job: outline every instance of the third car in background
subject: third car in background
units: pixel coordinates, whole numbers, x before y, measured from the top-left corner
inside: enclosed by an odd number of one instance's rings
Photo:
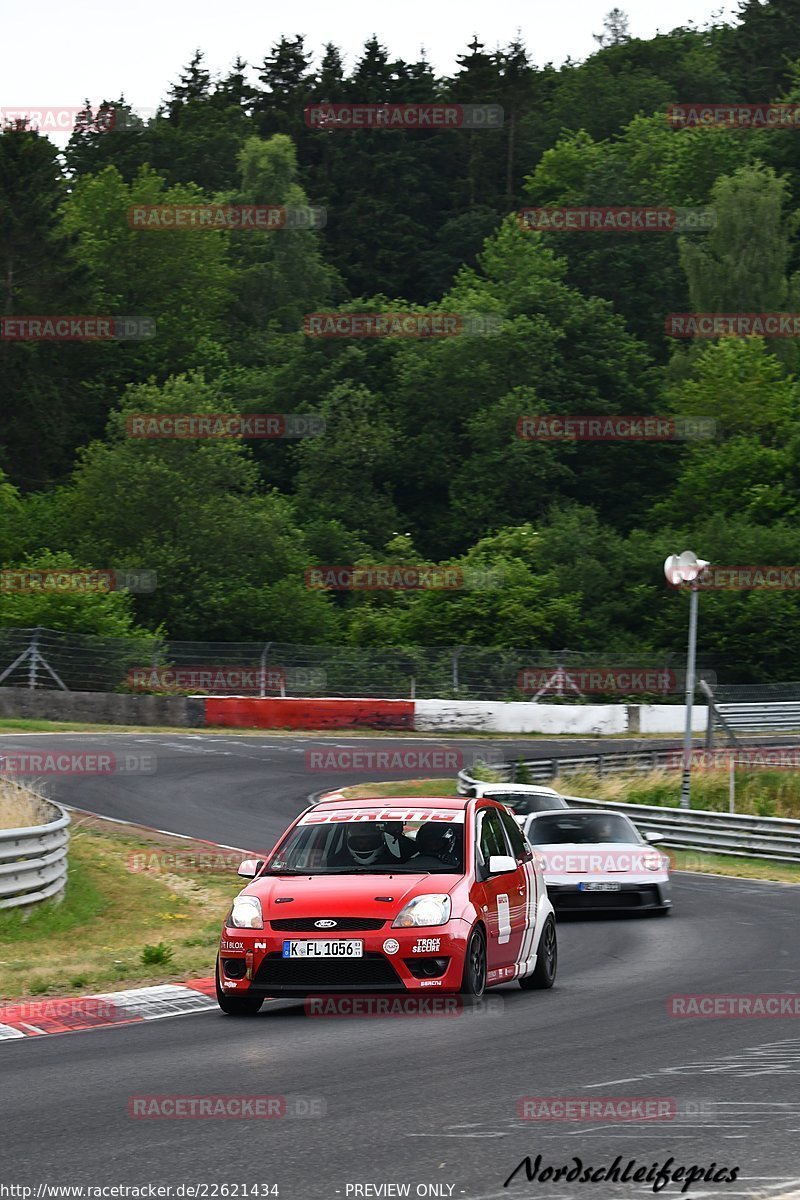
[[[510,809],[518,822],[523,825],[529,815],[541,812],[568,808],[567,800],[554,789],[543,785],[532,785],[511,783],[501,784],[477,783],[470,787],[469,794],[479,797],[489,798],[504,805]]]

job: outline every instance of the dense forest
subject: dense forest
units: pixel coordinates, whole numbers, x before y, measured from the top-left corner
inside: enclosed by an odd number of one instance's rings
[[[615,9],[587,62],[538,66],[521,40],[495,50],[471,38],[450,78],[437,77],[425,61],[396,61],[376,38],[368,41],[349,72],[337,46],[313,47],[286,35],[258,62],[236,61],[222,78],[212,78],[198,49],[152,118],[141,118],[118,96],[84,113],[65,148],[18,120],[0,132],[0,315],[103,314],[148,317],[155,337],[72,341],[0,339],[0,566],[144,569],[157,573],[155,590],[87,597],[0,589],[0,625],[119,635],[159,629],[178,639],[259,640],[357,646],[474,645],[597,652],[634,662],[684,646],[688,597],[665,586],[665,555],[688,548],[717,564],[800,564],[800,392],[797,339],[744,336],[678,339],[664,332],[668,313],[800,312],[800,124],[777,129],[720,124],[677,127],[666,118],[671,103],[800,103],[800,24],[796,0],[744,0],[735,22],[636,39]],[[797,678],[800,662],[797,591],[711,591],[701,597],[701,650],[723,681]],[[397,130],[312,127],[304,113],[310,104],[366,102],[500,105],[500,128]],[[517,433],[525,415],[652,415],[713,421],[713,438],[646,442],[528,440]],[[325,431],[298,438],[136,439],[129,418],[142,413],[313,414]],[[711,228],[633,232],[532,230],[517,215],[526,207],[629,205],[712,210]],[[320,207],[324,226],[270,230],[136,228],[128,216],[135,206],[209,204]],[[480,313],[493,318],[489,332],[442,337],[313,337],[304,328],[308,313]],[[323,564],[435,564],[456,568],[474,585],[440,590],[334,591],[309,585],[308,568]]]

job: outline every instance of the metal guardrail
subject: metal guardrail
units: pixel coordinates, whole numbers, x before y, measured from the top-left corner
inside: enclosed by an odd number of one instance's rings
[[[785,732],[791,730],[800,730],[800,702],[783,701],[779,702],[745,703],[718,703],[717,708],[727,725],[735,731],[752,732]]]
[[[680,747],[632,752],[612,752],[574,756],[549,756],[545,758],[519,760],[526,769],[533,782],[547,781],[568,773],[583,769],[595,771],[599,776],[629,772],[641,773],[662,768],[674,768],[682,753]],[[503,777],[501,782],[514,782],[519,762],[486,764]],[[798,749],[797,739],[783,743],[771,742],[764,746],[764,750]],[[458,775],[460,794],[466,794],[466,781],[474,782],[465,768]],[[743,752],[747,747],[740,747]]]
[[[67,853],[70,817],[61,806],[43,798],[38,799],[53,815],[53,819],[42,825],[13,829],[0,829],[0,909],[29,905],[58,895],[64,890],[67,879]]]
[[[800,820],[714,812],[615,802],[573,796],[562,792],[569,804],[577,807],[600,808],[624,813],[640,828],[652,829],[662,834],[667,847],[698,850],[716,854],[766,858],[788,862],[800,862]],[[593,767],[599,771],[650,770],[662,764],[668,753],[674,762],[676,750],[629,754],[617,753],[556,759],[549,758],[523,762],[534,780],[550,779],[577,766]],[[472,777],[467,769],[458,774],[458,792],[466,795],[470,786],[480,782]],[[503,782],[513,782],[517,763],[491,764],[504,777]]]
[[[613,802],[564,795],[568,803],[576,807],[607,809],[624,813],[640,828],[652,829],[662,834],[665,846],[706,851],[711,853],[744,857],[760,857],[789,862],[800,862],[800,821],[781,818],[758,817],[709,811],[687,810]]]

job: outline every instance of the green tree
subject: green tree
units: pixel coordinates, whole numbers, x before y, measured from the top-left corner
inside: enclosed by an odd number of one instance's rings
[[[333,389],[318,409],[326,422],[326,431],[323,437],[309,439],[300,445],[298,455],[300,465],[296,486],[298,509],[309,520],[341,520],[354,536],[372,546],[381,546],[401,520],[391,495],[390,482],[393,459],[396,453],[396,435],[385,403],[363,386],[342,384]]]
[[[789,238],[783,210],[788,186],[769,168],[749,164],[718,180],[712,189],[711,202],[716,214],[716,224],[703,242],[680,240],[681,261],[687,276],[692,310],[700,312],[770,312],[784,308],[788,290]]]
[[[151,639],[146,631],[136,625],[131,594],[127,591],[85,590],[49,590],[42,587],[28,590],[0,590],[0,628],[21,629],[42,628],[78,634],[89,634],[117,638],[140,638],[145,642]],[[92,570],[65,551],[52,552],[44,550],[39,553],[4,565],[9,569],[27,572],[68,571]]]
[[[562,445],[547,449],[529,442],[520,447],[516,422],[524,415],[652,412],[655,401],[646,354],[605,302],[583,296],[564,283],[565,264],[544,247],[540,235],[524,233],[512,217],[486,243],[477,271],[463,269],[451,291],[436,308],[465,315],[482,314],[499,321],[499,331],[482,336],[466,335],[402,346],[390,399],[400,431],[394,477],[406,519],[424,552],[438,559],[449,553],[461,553],[483,533],[525,516],[535,520],[558,495],[569,497],[572,487],[610,519],[633,524],[669,464],[652,448]],[[528,403],[539,410],[525,413]],[[553,494],[555,484],[565,489]]]
[[[51,527],[79,560],[101,566],[155,570],[158,589],[136,597],[136,611],[152,628],[163,622],[172,637],[192,639],[310,641],[333,637],[335,617],[325,598],[305,588],[303,573],[311,560],[288,500],[273,492],[259,492],[257,471],[247,450],[239,442],[226,440],[137,440],[126,435],[126,418],[137,413],[193,413],[233,411],[229,400],[199,374],[172,378],[160,388],[153,383],[129,388],[121,409],[110,417],[106,442],[94,442],[82,454],[72,481],[52,501]]]
[[[55,149],[49,140],[19,124],[0,130],[0,316],[43,315],[69,315],[86,311],[87,275],[79,260],[75,238],[64,229],[60,210],[68,192]],[[72,449],[84,429],[85,375],[91,373],[97,360],[92,348],[77,344],[6,340],[0,337],[0,394],[3,400],[3,423],[0,435],[0,464],[21,487],[42,487],[68,468]]]
[[[628,16],[620,9],[616,7],[607,13],[603,23],[604,29],[602,34],[593,34],[594,40],[602,47],[608,45],[617,45],[630,40]]]
[[[77,181],[65,205],[64,225],[77,242],[77,256],[91,275],[91,301],[98,312],[149,317],[155,322],[155,337],[123,346],[104,346],[115,385],[153,373],[160,376],[192,366],[219,366],[225,356],[218,342],[224,315],[231,302],[232,270],[227,260],[227,232],[215,229],[156,229],[136,226],[134,212],[150,206],[198,205],[207,202],[201,190],[191,184],[167,187],[162,178],[149,168],[143,168],[132,183],[127,185],[115,167],[108,167],[96,176],[85,176]]]
[[[232,235],[231,248],[236,277],[237,302],[234,311],[238,337],[249,349],[256,362],[263,356],[260,346],[269,330],[295,331],[302,328],[304,314],[341,297],[343,289],[335,273],[324,261],[318,232],[313,228],[287,228],[277,230],[237,232]],[[309,209],[309,200],[297,180],[297,161],[294,146],[286,135],[278,134],[267,141],[254,137],[246,140],[239,157],[240,185],[234,199],[237,204],[278,205],[294,210]]]
[[[683,446],[678,474],[670,492],[655,504],[651,520],[657,525],[689,523],[696,512],[712,512],[762,523],[792,517],[799,512],[797,497],[800,463],[800,438],[796,432],[800,411],[800,387],[769,350],[762,339],[727,339],[705,346],[692,357],[690,375],[669,384],[664,395],[669,409],[685,419],[710,418],[715,424],[713,439],[687,442]]]
[[[564,134],[543,155],[526,182],[526,200],[537,207],[631,205],[697,208],[711,204],[710,193],[718,176],[732,172],[748,160],[749,143],[731,130],[688,129],[672,131],[661,114],[653,117],[635,117],[616,138],[596,142],[585,130]],[[689,308],[686,277],[680,261],[677,236],[674,232],[600,233],[574,231],[545,234],[546,243],[568,262],[568,281],[581,291],[601,296],[611,301],[634,333],[646,341],[653,354],[665,358],[664,321],[666,314]],[[704,248],[708,234],[700,230],[686,237],[687,246]]]

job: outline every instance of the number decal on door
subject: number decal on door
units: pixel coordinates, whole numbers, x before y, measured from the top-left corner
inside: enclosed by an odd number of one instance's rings
[[[507,943],[510,939],[511,930],[509,898],[507,894],[501,894],[497,896],[498,920],[498,941],[500,944]]]

